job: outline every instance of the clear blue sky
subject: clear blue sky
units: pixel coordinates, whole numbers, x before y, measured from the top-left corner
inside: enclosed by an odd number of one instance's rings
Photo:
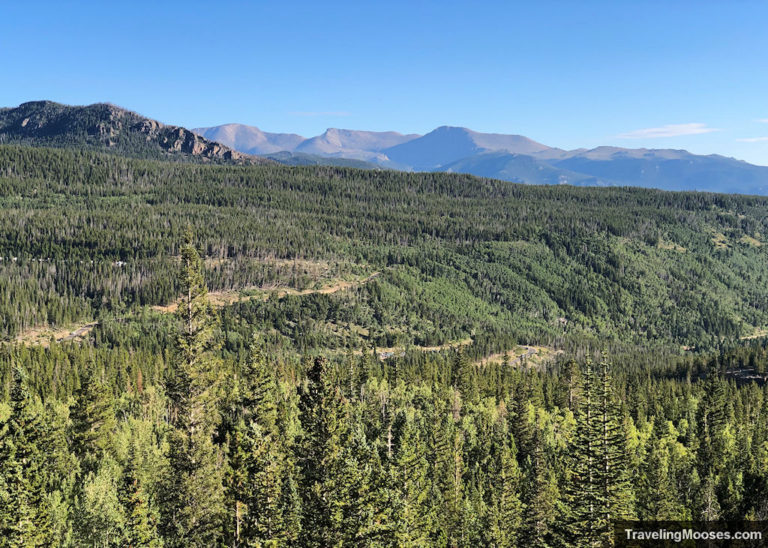
[[[466,126],[479,131],[522,134],[552,146],[572,148],[609,144],[630,147],[685,148],[697,153],[720,153],[768,166],[768,1],[715,0],[507,2],[355,2],[122,2],[17,2],[3,5],[0,21],[0,105],[11,106],[39,98],[75,104],[109,101],[164,122],[191,127],[237,122],[258,126],[264,130],[316,135],[330,127],[424,133],[440,125]]]

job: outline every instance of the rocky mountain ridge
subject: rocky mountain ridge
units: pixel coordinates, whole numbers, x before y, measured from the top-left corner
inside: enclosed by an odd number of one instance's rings
[[[182,127],[167,125],[106,102],[85,106],[70,106],[48,101],[33,101],[22,104],[15,108],[0,108],[0,144],[9,143],[56,147],[73,146],[105,149],[123,154],[153,157],[186,157],[201,161],[236,163],[257,163],[264,160],[251,157],[220,143],[210,140]]]

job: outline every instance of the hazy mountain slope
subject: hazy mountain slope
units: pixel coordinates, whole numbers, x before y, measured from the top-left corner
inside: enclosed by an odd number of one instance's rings
[[[716,155],[698,156],[684,150],[664,149],[630,149],[608,146],[568,151],[548,146],[519,135],[481,133],[459,127],[442,126],[423,136],[401,134],[394,132],[376,132],[330,129],[321,135],[307,139],[288,134],[267,134],[253,128],[231,124],[205,129],[203,134],[245,152],[268,154],[283,150],[310,154],[311,158],[284,155],[273,158],[290,164],[319,163],[316,157],[344,158],[363,162],[362,168],[374,164],[393,169],[423,171],[451,171],[510,181],[539,184],[608,185],[621,185],[674,190],[699,190],[730,193],[768,194],[768,168]]]
[[[172,157],[221,162],[252,163],[262,160],[246,156],[221,144],[206,139],[185,128],[165,125],[114,105],[101,103],[87,106],[70,106],[48,101],[35,101],[22,104],[15,108],[0,108],[0,143],[13,143],[36,146],[96,148],[127,155],[146,157]]]
[[[295,152],[282,151],[265,155],[264,157],[285,165],[292,166],[326,166],[349,167],[364,169],[372,169],[377,170],[382,168],[377,164],[373,163],[351,158],[339,157],[331,157]]]
[[[519,154],[511,154],[504,152],[490,152],[475,155],[441,166],[437,171],[463,173],[520,183],[539,184],[561,184],[603,186],[611,183],[590,175],[575,172],[562,168],[555,167],[531,156]]]
[[[376,162],[384,164],[390,160],[381,151],[388,148],[409,142],[421,136],[413,134],[405,135],[395,132],[372,132],[330,128],[321,135],[306,140],[297,147],[296,151],[310,154],[339,157],[339,156]]]
[[[464,128],[444,126],[431,132],[424,136],[396,146],[383,150],[389,159],[398,164],[411,166],[414,170],[432,170],[461,159],[485,152],[502,150],[510,153],[521,154],[544,153],[553,149],[524,137],[516,135],[482,134]]]
[[[219,126],[204,128],[194,128],[192,131],[206,138],[223,144],[241,152],[249,154],[264,155],[284,151],[292,151],[306,139],[300,135],[283,133],[270,133],[261,131],[258,127],[239,124],[227,124]]]
[[[333,154],[345,150],[361,150],[376,152],[419,138],[417,134],[404,135],[396,132],[376,132],[329,128],[322,135],[308,139],[299,145],[298,149],[303,152],[325,154]]]
[[[768,194],[768,167],[757,166],[741,161],[717,155],[703,156],[694,155],[685,151],[663,150],[643,150],[610,149],[601,146],[601,150],[587,151],[562,160],[549,161],[550,165],[602,179],[613,181],[618,184],[672,190],[696,190],[731,193],[754,194]]]

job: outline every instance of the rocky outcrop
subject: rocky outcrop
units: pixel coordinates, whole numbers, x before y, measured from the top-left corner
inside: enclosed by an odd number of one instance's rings
[[[148,157],[165,156],[184,156],[201,161],[229,163],[261,163],[267,160],[237,152],[222,144],[209,140],[182,127],[166,125],[114,105],[103,103],[86,106],[69,106],[47,101],[36,101],[23,104],[15,108],[0,109],[0,143],[20,143],[39,146],[80,146],[92,148],[103,148],[121,153]]]

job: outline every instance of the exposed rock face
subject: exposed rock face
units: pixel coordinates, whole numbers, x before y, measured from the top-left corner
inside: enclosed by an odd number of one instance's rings
[[[69,106],[47,101],[37,101],[23,104],[16,108],[0,109],[0,143],[21,143],[40,146],[81,146],[110,149],[122,153],[145,156],[182,155],[190,156],[202,161],[245,163],[261,163],[262,159],[237,152],[219,143],[209,140],[182,127],[169,126],[113,105],[100,103],[88,106]]]

